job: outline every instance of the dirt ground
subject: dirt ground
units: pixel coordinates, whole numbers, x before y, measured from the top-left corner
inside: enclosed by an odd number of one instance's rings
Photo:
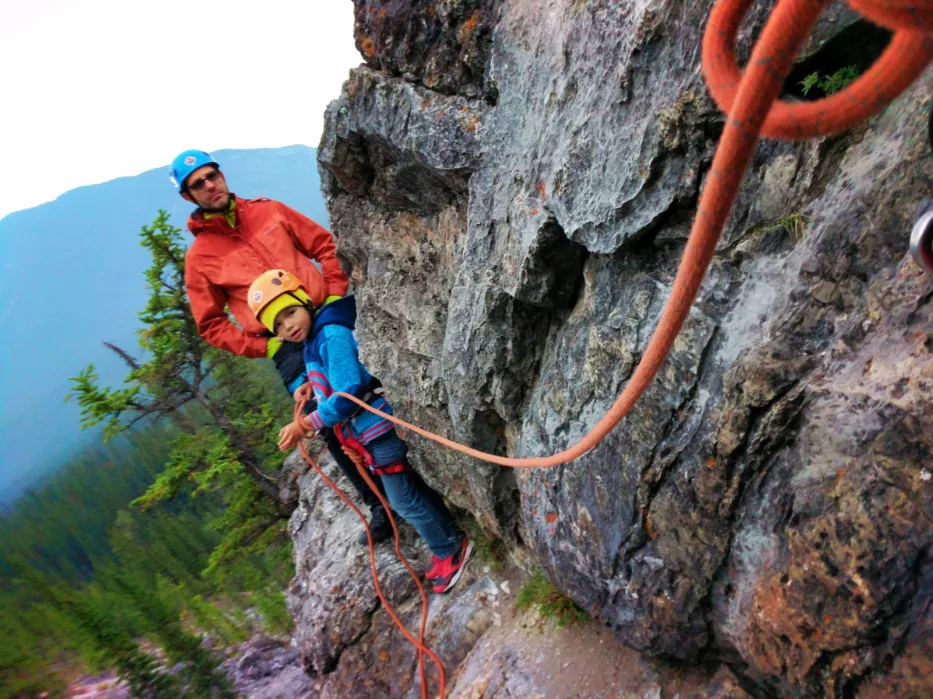
[[[516,596],[525,576],[513,568],[505,576],[505,587],[500,586],[490,602],[497,614],[497,625],[487,631],[449,680],[449,696],[461,699],[488,699],[494,697],[557,697],[569,699],[606,699],[618,697],[642,697],[646,699],[685,699],[693,695],[704,696],[713,679],[712,671],[701,667],[673,666],[649,658],[621,644],[607,627],[596,621],[579,622],[560,629],[554,620],[542,619],[536,610],[520,612],[515,609]]]

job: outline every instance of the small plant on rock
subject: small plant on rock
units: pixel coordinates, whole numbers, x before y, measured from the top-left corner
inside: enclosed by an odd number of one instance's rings
[[[820,88],[828,95],[834,94],[844,89],[858,78],[859,74],[857,66],[851,65],[842,68],[830,75],[823,78],[820,82]]]
[[[834,94],[842,90],[853,82],[859,75],[858,67],[855,64],[841,68],[830,75],[823,76],[817,71],[808,75],[799,83],[805,96],[815,87],[819,87],[826,95]]]
[[[808,96],[809,92],[813,87],[817,86],[820,80],[820,75],[818,71],[808,75],[799,83],[805,96]]]
[[[545,576],[542,570],[538,569],[519,591],[516,606],[521,612],[535,606],[542,619],[554,619],[559,629],[589,619],[588,615],[569,598],[563,595]]]
[[[808,217],[803,214],[798,212],[794,212],[777,221],[773,224],[773,228],[782,228],[787,234],[792,236],[796,240],[800,240],[805,233]]]

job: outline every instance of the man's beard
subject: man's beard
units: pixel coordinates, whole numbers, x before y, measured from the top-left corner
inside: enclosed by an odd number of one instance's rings
[[[212,213],[224,213],[228,209],[232,196],[229,192],[225,201],[220,206],[206,205],[198,202],[200,208],[203,212]]]

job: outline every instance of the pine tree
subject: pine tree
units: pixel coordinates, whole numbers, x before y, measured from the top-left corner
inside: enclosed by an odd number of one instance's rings
[[[152,264],[145,274],[151,292],[146,308],[138,315],[144,326],[140,336],[140,344],[148,359],[139,361],[125,350],[108,343],[104,343],[122,358],[130,368],[122,389],[100,388],[93,364],[71,380],[75,397],[81,409],[81,425],[85,428],[105,423],[105,438],[109,439],[140,422],[169,417],[190,423],[181,408],[193,403],[205,411],[222,434],[222,439],[236,465],[252,478],[259,489],[273,500],[279,500],[279,489],[276,480],[266,472],[253,435],[228,417],[230,413],[223,399],[230,396],[218,382],[218,377],[224,375],[239,376],[238,358],[211,347],[200,337],[187,300],[184,273],[184,248],[180,230],[170,225],[167,214],[163,209],[151,225],[142,227],[140,243],[152,253]],[[188,472],[210,467],[206,462],[196,460],[185,463]],[[175,469],[183,462],[176,460]]]
[[[105,656],[120,678],[129,685],[131,694],[136,697],[174,697],[182,695],[181,688],[176,678],[159,670],[157,659],[143,651],[121,624],[115,622],[111,613],[94,602],[89,595],[51,584],[31,568],[20,569],[21,576],[52,605],[71,620],[87,645],[101,656]]]
[[[178,677],[183,687],[185,696],[229,698],[235,697],[225,677],[218,671],[219,661],[210,651],[202,646],[198,637],[184,629],[176,609],[169,605],[137,576],[125,571],[112,571],[114,584],[133,606],[141,612],[146,631],[157,641],[165,652],[169,663],[178,665]]]

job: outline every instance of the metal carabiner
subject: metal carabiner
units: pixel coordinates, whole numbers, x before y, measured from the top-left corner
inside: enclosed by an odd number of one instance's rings
[[[933,273],[933,210],[929,210],[917,221],[913,228],[910,240],[910,253],[917,264],[928,272]]]

